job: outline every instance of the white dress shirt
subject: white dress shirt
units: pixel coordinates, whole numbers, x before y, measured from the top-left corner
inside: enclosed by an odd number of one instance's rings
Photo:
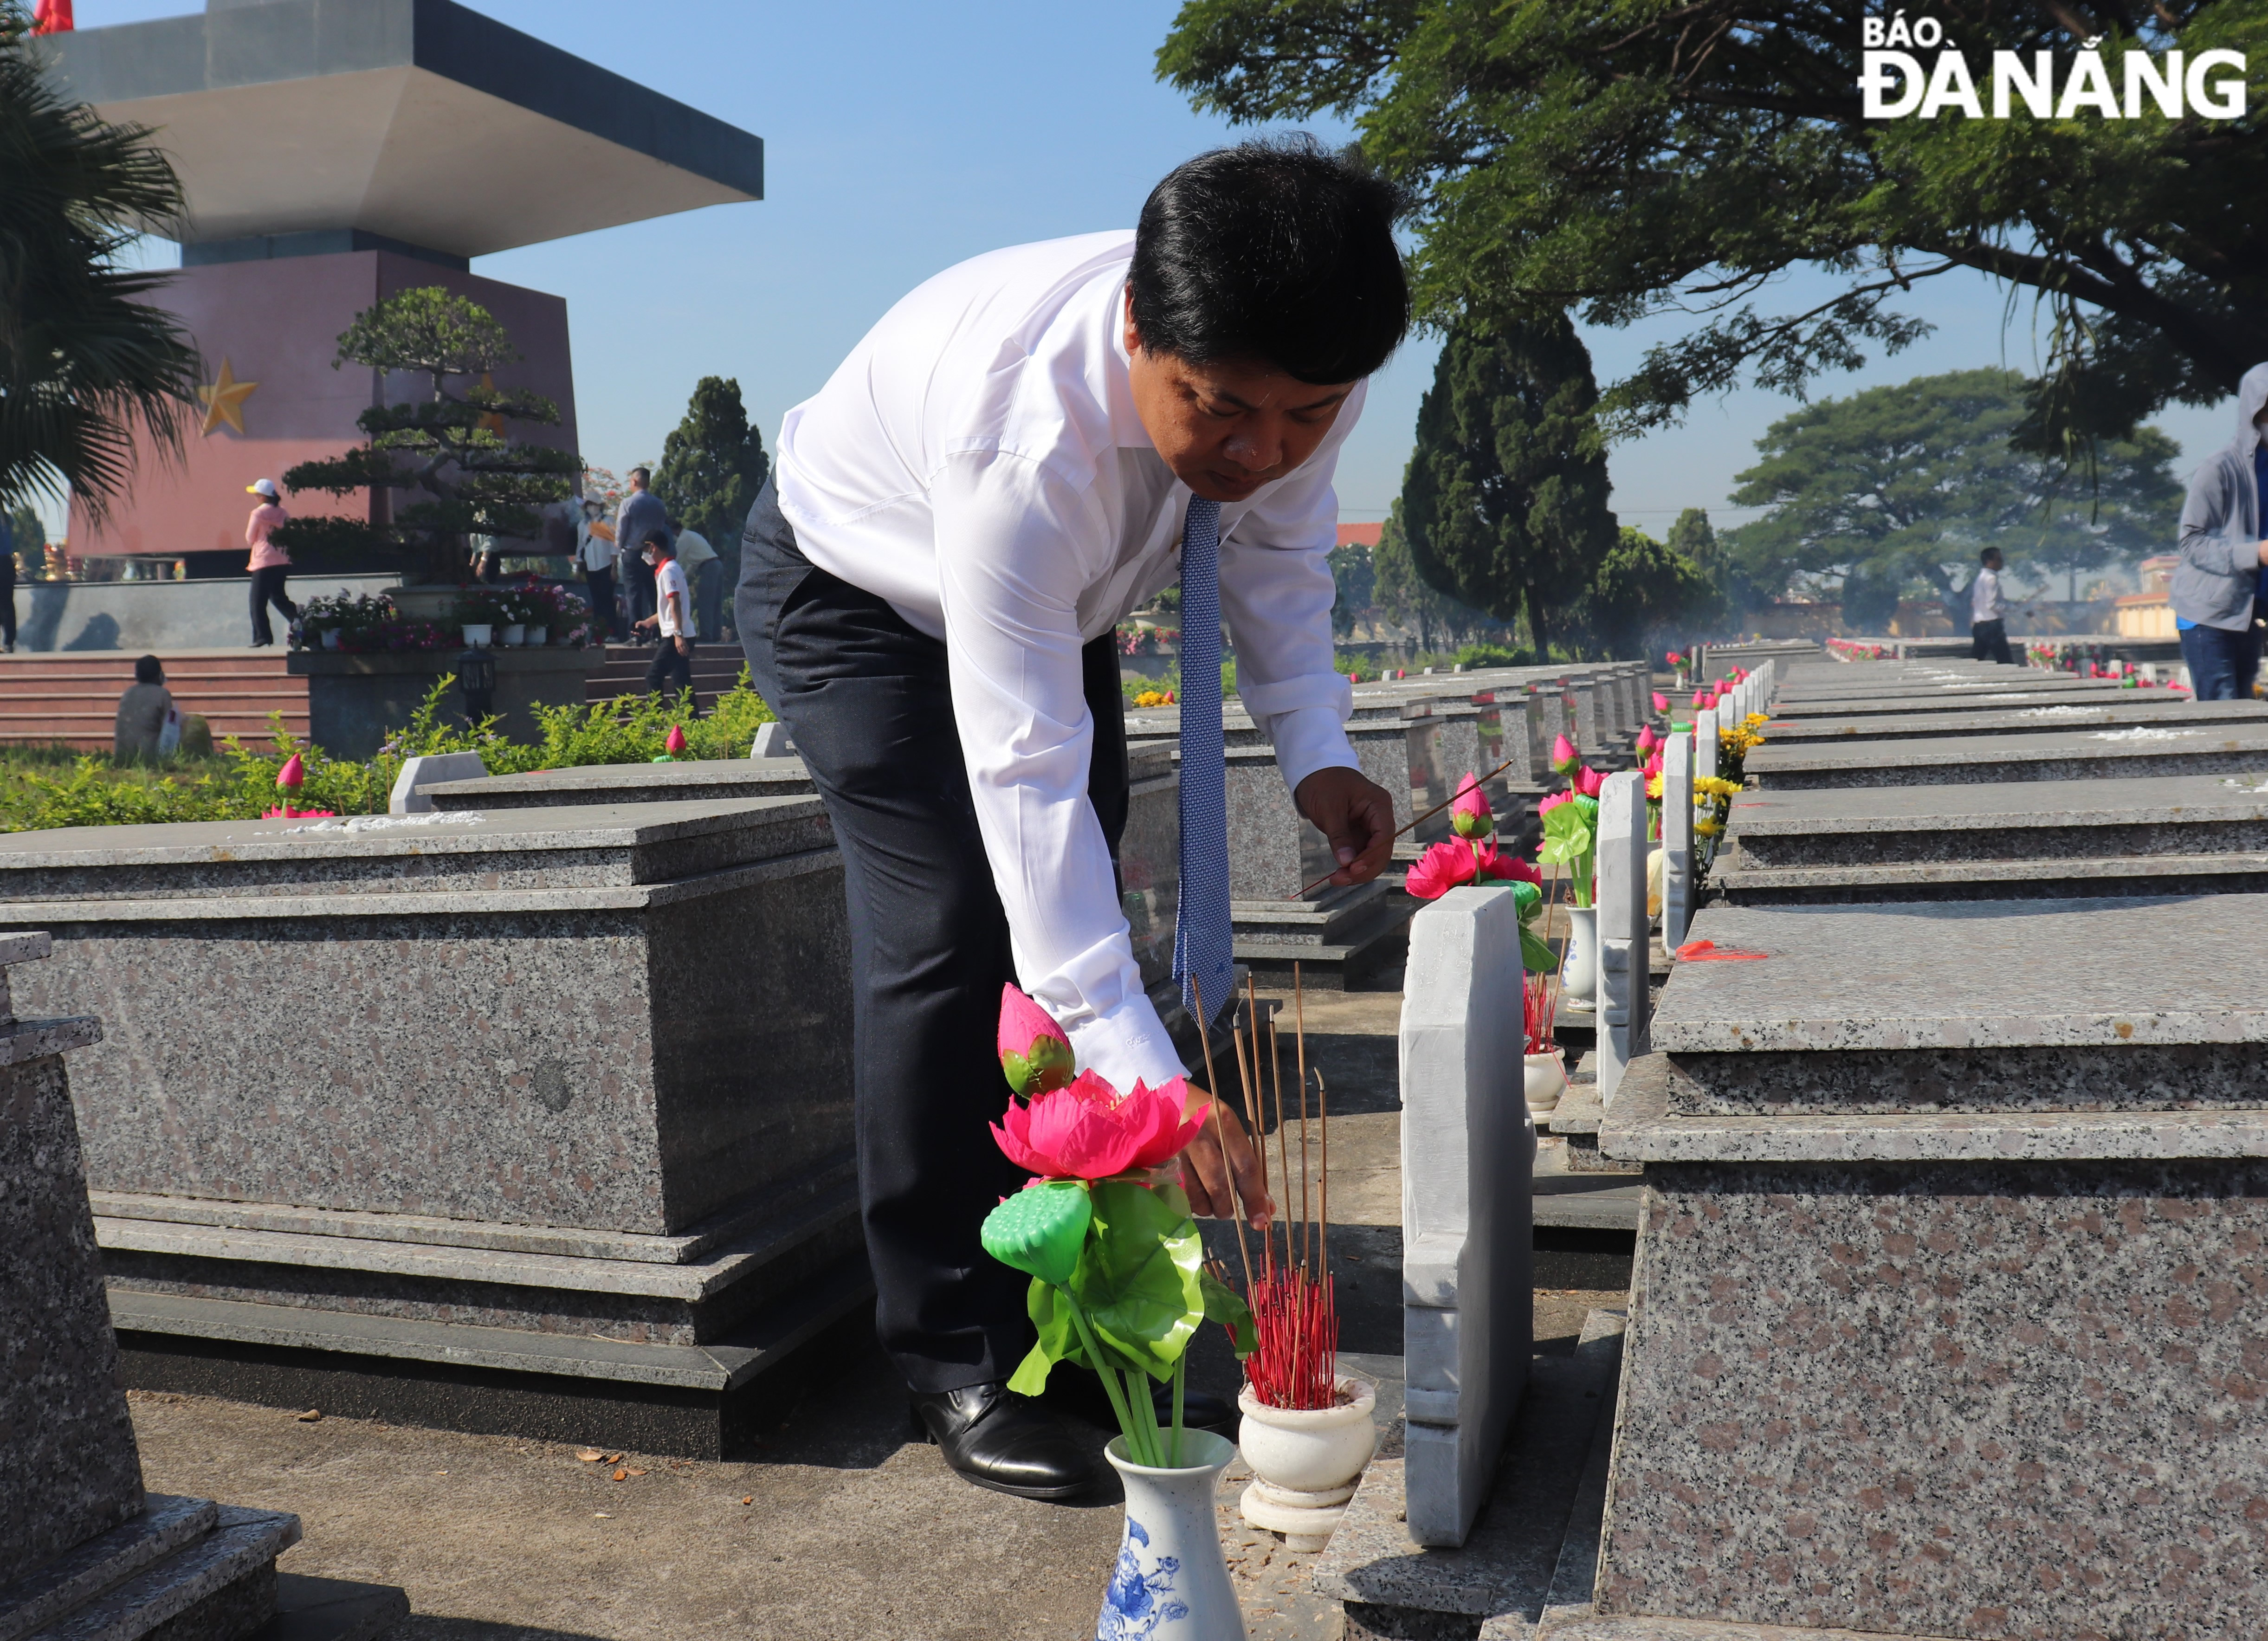
[[[935,276],[891,308],[814,398],[788,411],[779,437],[778,502],[811,563],[887,600],[911,626],[946,644],[953,702],[987,853],[1007,916],[1020,982],[1070,1035],[1079,1063],[1122,1088],[1180,1075],[1182,1063],[1141,986],[1102,834],[1086,792],[1093,725],[1083,697],[1080,649],[1175,579],[1189,489],[1171,475],[1135,412],[1122,332],[1133,232],[1123,230],[1015,247],[983,255]],[[1329,553],[1336,542],[1335,457],[1359,417],[1365,389],[1358,386],[1309,461],[1221,512],[1219,581],[1243,704],[1269,732],[1288,786],[1322,767],[1358,767],[1344,732],[1351,688],[1333,668]]]
[[[2007,609],[2007,601],[2002,592],[1999,574],[1990,568],[1980,568],[1970,588],[1973,624],[2004,619]]]

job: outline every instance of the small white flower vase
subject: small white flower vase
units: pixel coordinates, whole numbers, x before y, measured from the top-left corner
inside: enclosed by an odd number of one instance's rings
[[[1214,1505],[1219,1477],[1237,1452],[1233,1443],[1207,1431],[1183,1430],[1181,1455],[1190,1462],[1176,1468],[1155,1468],[1131,1463],[1125,1456],[1125,1438],[1114,1438],[1104,1450],[1108,1461],[1122,1477],[1125,1496],[1125,1520],[1121,1548],[1107,1588],[1095,1633],[1096,1641],[1245,1641],[1248,1633],[1221,1547]]]
[[[1584,1012],[1594,1012],[1598,982],[1598,942],[1596,930],[1596,908],[1567,908],[1570,931],[1564,960],[1561,996],[1562,1004]]]
[[[506,623],[503,629],[502,642],[505,647],[521,647],[526,642],[526,629],[523,623]]]
[[[1541,1115],[1554,1110],[1567,1085],[1563,1052],[1556,1049],[1547,1053],[1527,1054],[1524,1057],[1524,1091],[1526,1104],[1531,1113]]]

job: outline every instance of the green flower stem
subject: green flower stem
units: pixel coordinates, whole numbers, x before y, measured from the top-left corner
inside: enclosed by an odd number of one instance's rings
[[[1145,1445],[1150,1456],[1144,1461],[1155,1468],[1166,1468],[1162,1435],[1157,1423],[1154,1406],[1149,1393],[1148,1376],[1145,1371],[1138,1368],[1130,1370],[1128,1396],[1143,1427]]]
[[[1068,1288],[1059,1289],[1090,1362],[1101,1380],[1123,1432],[1127,1436],[1130,1450],[1139,1444],[1139,1431],[1131,1417],[1115,1369],[1109,1365],[1078,1302]]]
[[[1186,1354],[1175,1360],[1173,1379],[1173,1406],[1170,1459],[1172,1468],[1180,1468],[1182,1464],[1182,1438],[1184,1423],[1184,1401]]]

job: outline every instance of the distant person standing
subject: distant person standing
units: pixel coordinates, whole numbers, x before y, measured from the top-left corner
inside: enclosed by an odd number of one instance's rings
[[[578,507],[582,518],[578,531],[577,556],[586,582],[593,618],[600,629],[602,640],[621,636],[615,573],[616,547],[610,529],[600,516],[602,505],[595,497],[583,497]]]
[[[640,556],[652,570],[658,601],[656,614],[641,618],[636,624],[637,630],[656,629],[656,650],[645,680],[648,692],[674,694],[692,688],[691,659],[696,651],[690,596],[684,570],[675,561],[675,548],[666,528],[648,534]]]
[[[161,663],[156,655],[144,655],[135,663],[135,683],[122,695],[115,714],[114,731],[114,759],[122,762],[133,759],[157,760],[161,754],[161,734],[174,702],[166,688]]]
[[[677,560],[692,589],[696,633],[700,643],[717,641],[720,629],[723,563],[711,545],[700,533],[683,526],[679,519],[673,516],[667,522],[674,536]]]
[[[1971,614],[1972,660],[1992,660],[2001,665],[2014,665],[2005,628],[2008,605],[2001,586],[2000,573],[2004,566],[2003,556],[1997,548],[1985,548],[1980,556],[1981,568],[1969,587]]]
[[[2240,380],[2238,429],[2235,439],[2206,459],[2191,476],[2181,519],[2178,563],[2170,580],[2169,593],[2194,697],[2199,701],[2251,699],[2261,661],[2263,598],[2268,596],[2268,540],[2264,540],[2262,496],[2268,484],[2268,363],[2250,368]]]
[[[263,497],[250,514],[245,537],[251,550],[248,566],[252,578],[250,604],[253,648],[272,646],[274,638],[267,611],[271,604],[291,621],[297,622],[300,610],[286,597],[286,583],[291,562],[284,548],[271,539],[274,531],[287,521],[289,516],[280,504],[280,493],[274,481],[263,477],[247,488],[248,492]]]
[[[654,576],[639,548],[653,532],[669,530],[666,507],[650,490],[650,471],[643,467],[632,468],[628,476],[630,492],[619,505],[615,526],[618,549],[631,556],[623,569],[629,613],[633,623],[653,615],[658,609]]]

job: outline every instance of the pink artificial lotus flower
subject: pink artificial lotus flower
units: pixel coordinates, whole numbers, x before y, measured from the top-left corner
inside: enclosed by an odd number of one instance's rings
[[[1643,726],[1635,742],[1636,749],[1642,754],[1651,753],[1660,741],[1650,725]]]
[[[1642,766],[1641,773],[1650,779],[1662,775],[1664,771],[1664,756],[1657,750]]]
[[[1187,1083],[1179,1078],[1155,1090],[1138,1081],[1130,1093],[1122,1095],[1098,1074],[1089,1071],[1068,1085],[1050,1090],[1027,1104],[1012,1100],[1001,1122],[991,1126],[996,1141],[1009,1159],[1043,1180],[1101,1180],[1137,1169],[1157,1166],[1178,1153],[1196,1134],[1209,1106],[1185,1118]]]
[[[1555,738],[1550,755],[1550,767],[1556,771],[1565,773],[1580,764],[1580,751],[1564,732]]]
[[[1674,668],[1683,665],[1684,659],[1681,653],[1674,651],[1666,651],[1665,658],[1666,662]]]
[[[1064,1087],[1073,1080],[1075,1058],[1066,1035],[1048,1012],[1013,985],[1004,984],[996,1044],[1003,1071],[1014,1093],[1028,1099]]]
[[[673,725],[665,740],[665,750],[673,756],[685,752],[687,740],[681,725]]]
[[[279,789],[297,790],[304,784],[305,769],[301,755],[295,751],[284,763],[275,782]]]
[[[1468,770],[1451,806],[1452,826],[1457,835],[1462,838],[1478,838],[1491,836],[1496,830],[1492,810],[1474,774]]]
[[[1670,709],[1670,703],[1667,695],[1659,692],[1654,692],[1652,696],[1653,708],[1657,714],[1668,714]]]
[[[1522,880],[1542,887],[1543,879],[1540,871],[1534,864],[1522,858],[1500,851],[1493,841],[1478,846],[1476,860],[1476,879]]]
[[[1572,800],[1575,794],[1572,790],[1557,791],[1546,797],[1537,803],[1536,811],[1539,817]]]
[[[1473,849],[1465,843],[1445,841],[1432,845],[1407,872],[1404,887],[1412,897],[1428,901],[1437,899],[1452,888],[1474,881],[1476,874],[1476,863]]]
[[[1600,795],[1605,777],[1599,770],[1585,768],[1576,776],[1573,783],[1575,791],[1584,797],[1596,798]]]

